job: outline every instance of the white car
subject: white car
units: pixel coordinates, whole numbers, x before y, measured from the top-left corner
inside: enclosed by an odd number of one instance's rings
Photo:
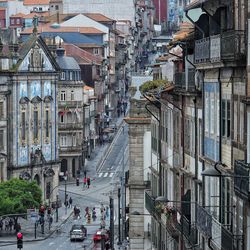
[[[83,241],[86,238],[87,234],[87,229],[82,225],[73,225],[70,231],[70,240],[73,241],[79,240]]]

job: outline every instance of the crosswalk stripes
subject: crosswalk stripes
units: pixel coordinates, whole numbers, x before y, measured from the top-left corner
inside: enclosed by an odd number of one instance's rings
[[[111,172],[102,172],[98,174],[98,177],[101,178],[110,178],[115,174],[113,172],[109,173]]]

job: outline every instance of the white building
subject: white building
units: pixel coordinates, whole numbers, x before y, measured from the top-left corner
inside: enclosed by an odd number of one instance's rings
[[[64,13],[85,13],[83,12],[90,13],[100,13],[105,15],[106,16],[115,20],[130,20],[134,24],[135,14],[134,0],[98,0],[100,1],[93,0],[65,0],[64,3]]]

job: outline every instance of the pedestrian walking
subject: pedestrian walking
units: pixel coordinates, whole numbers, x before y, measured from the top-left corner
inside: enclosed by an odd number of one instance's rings
[[[88,178],[84,177],[83,182],[83,187],[86,187],[87,185],[87,179]]]
[[[85,175],[87,175],[87,171],[85,169],[84,172],[84,178],[88,177]]]
[[[0,228],[1,232],[3,228],[3,222],[4,221],[0,220]]]
[[[71,197],[69,199],[69,207],[72,208],[72,203],[73,201]]]
[[[66,209],[67,208],[69,204],[68,200],[66,200],[64,206],[65,204]]]
[[[88,177],[87,180],[87,186],[89,189],[90,183],[90,177]]]
[[[10,219],[9,222],[9,230],[12,231],[13,223],[12,219]]]

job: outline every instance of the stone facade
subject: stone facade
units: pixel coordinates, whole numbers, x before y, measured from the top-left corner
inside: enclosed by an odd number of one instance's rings
[[[144,194],[146,187],[144,177],[144,152],[145,142],[144,137],[146,132],[150,131],[150,126],[151,120],[145,108],[146,100],[131,99],[131,105],[129,117],[124,120],[129,124],[129,179],[128,183],[129,189],[129,227],[130,249],[144,249]],[[140,213],[140,215],[135,215],[132,213],[136,211]]]

